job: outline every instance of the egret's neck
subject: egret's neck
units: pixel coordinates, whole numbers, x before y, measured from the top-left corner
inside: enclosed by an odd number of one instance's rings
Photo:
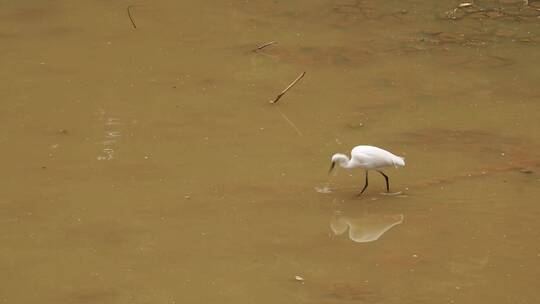
[[[337,153],[339,154],[335,154],[332,158],[333,161],[339,163],[340,166],[344,168],[351,168],[352,166],[352,162],[346,155]]]

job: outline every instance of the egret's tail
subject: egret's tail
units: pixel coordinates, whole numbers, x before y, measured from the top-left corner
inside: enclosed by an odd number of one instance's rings
[[[395,167],[400,166],[405,166],[405,159],[402,157],[401,157],[398,156],[393,159],[393,163]]]

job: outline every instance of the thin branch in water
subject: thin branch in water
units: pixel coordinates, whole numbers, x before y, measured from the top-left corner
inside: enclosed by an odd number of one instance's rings
[[[273,41],[263,44],[252,50],[252,52],[257,52],[262,49],[276,43],[276,41]]]
[[[296,84],[299,80],[305,76],[306,72],[302,72],[294,81],[279,94],[275,99],[270,101],[270,103],[274,104],[278,102],[284,94]]]
[[[137,27],[133,19],[131,14],[131,10],[130,10],[133,6],[134,5],[129,5],[127,8],[127,13],[130,20],[132,24],[134,29],[138,28]]]

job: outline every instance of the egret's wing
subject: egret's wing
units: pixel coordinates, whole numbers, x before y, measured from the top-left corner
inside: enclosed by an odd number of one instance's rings
[[[372,153],[356,153],[353,157],[355,161],[362,165],[362,166],[375,168],[380,167],[388,166],[393,164],[391,159],[390,159],[386,157],[381,157],[381,155]]]
[[[375,168],[377,167],[392,166],[397,162],[399,163],[402,162],[401,158],[385,150],[376,147],[370,146],[359,146],[354,148],[352,152],[352,156],[355,161],[365,166],[369,166]]]

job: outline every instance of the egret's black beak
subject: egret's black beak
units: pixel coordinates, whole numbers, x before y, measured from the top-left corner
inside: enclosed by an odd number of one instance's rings
[[[332,161],[331,166],[329,170],[329,175],[331,173],[335,166],[335,162],[333,162]]]

